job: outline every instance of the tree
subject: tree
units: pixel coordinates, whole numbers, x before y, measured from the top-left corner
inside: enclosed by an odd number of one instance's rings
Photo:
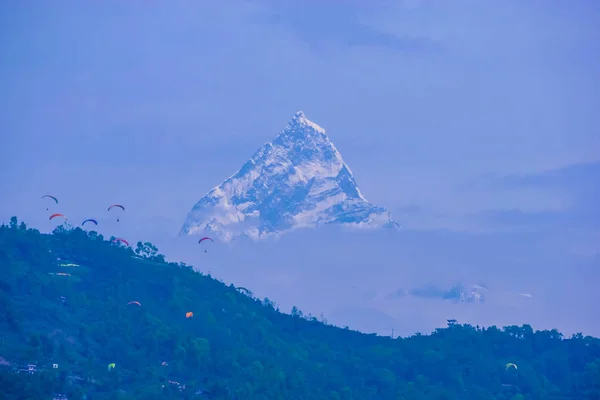
[[[144,242],[138,241],[136,247],[135,252],[138,256],[154,261],[164,262],[165,260],[164,255],[158,253],[158,248],[149,242]]]

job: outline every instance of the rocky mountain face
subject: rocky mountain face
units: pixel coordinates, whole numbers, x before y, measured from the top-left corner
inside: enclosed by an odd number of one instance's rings
[[[358,188],[352,172],[328,136],[325,130],[307,118],[300,110],[293,117],[282,132],[271,142],[266,143],[234,174],[212,189],[196,203],[188,214],[179,235],[212,235],[226,241],[241,237],[256,239],[282,234],[298,228],[310,228],[331,224],[338,224],[348,227],[363,229],[398,228],[398,224],[386,209],[369,203]]]

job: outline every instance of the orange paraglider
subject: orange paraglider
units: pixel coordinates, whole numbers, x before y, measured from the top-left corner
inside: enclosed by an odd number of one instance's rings
[[[187,312],[186,314],[186,318],[188,319],[193,317],[193,312]]]

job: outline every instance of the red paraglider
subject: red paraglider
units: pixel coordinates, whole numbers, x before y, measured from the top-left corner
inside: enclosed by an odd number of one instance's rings
[[[108,211],[112,210],[111,209],[116,207],[122,209],[124,211],[125,211],[125,207],[119,204],[114,204],[108,207]],[[121,221],[119,220],[121,219],[117,218],[117,222]]]
[[[58,213],[54,214],[52,214],[49,218],[49,220],[51,220],[56,217],[60,217],[58,216],[65,218],[66,221],[66,217],[62,214]]]
[[[121,242],[127,245],[128,246],[130,246],[129,242],[126,240],[122,238],[116,238],[112,241],[115,243]]]

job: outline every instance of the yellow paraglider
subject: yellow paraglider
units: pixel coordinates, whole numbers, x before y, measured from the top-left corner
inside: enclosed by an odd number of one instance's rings
[[[108,371],[110,371],[110,370],[115,368],[116,366],[116,364],[115,363],[111,363],[109,364],[108,365]]]
[[[186,318],[188,319],[193,317],[193,312],[187,312],[186,314]]]
[[[513,368],[518,369],[517,365],[513,363],[507,363],[505,366],[506,370],[507,370],[511,367],[515,367]]]

